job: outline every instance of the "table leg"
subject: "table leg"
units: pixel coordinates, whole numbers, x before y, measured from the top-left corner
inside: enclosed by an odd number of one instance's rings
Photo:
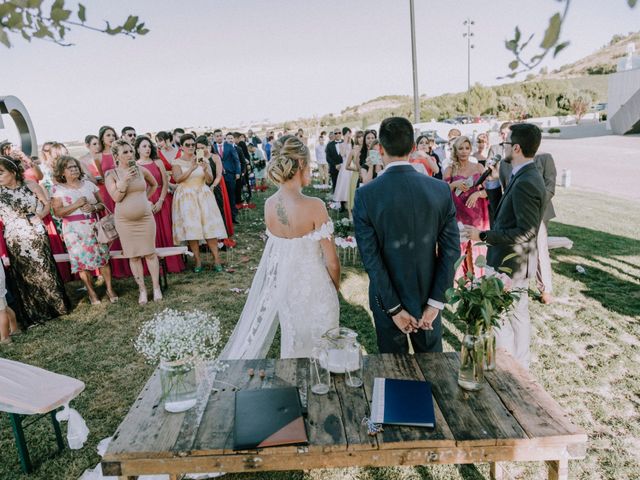
[[[568,459],[564,458],[557,461],[547,461],[548,473],[548,480],[568,480]]]
[[[162,275],[160,280],[161,291],[165,292],[168,288],[167,272],[167,268],[166,257],[160,257],[159,260],[160,266],[162,270]]]
[[[22,426],[22,416],[18,414],[9,414],[13,431],[20,462],[23,472],[27,474],[31,472],[32,468],[27,446],[26,443],[24,433]]]
[[[61,452],[64,450],[65,446],[62,435],[59,423],[56,418],[56,414],[55,410],[50,412],[51,417],[55,435],[58,448],[58,451]]]
[[[506,480],[509,478],[503,466],[503,462],[490,462],[490,480]]]
[[[138,476],[118,476],[118,480],[137,480],[138,478]]]

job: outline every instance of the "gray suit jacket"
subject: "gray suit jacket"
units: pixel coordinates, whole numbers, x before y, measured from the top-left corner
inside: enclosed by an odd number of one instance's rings
[[[557,172],[554,160],[551,154],[547,153],[538,153],[534,158],[535,164],[542,176],[545,185],[546,193],[546,199],[545,197],[546,206],[543,219],[546,225],[551,219],[556,217],[555,211],[553,206],[552,199],[555,194],[555,190],[557,177]],[[499,170],[501,185],[505,191],[512,171],[512,164],[502,161]]]
[[[356,239],[364,266],[370,278],[370,304],[387,311],[400,303],[413,317],[420,318],[429,298],[445,303],[445,291],[453,285],[454,265],[460,254],[460,238],[455,216],[455,208],[448,185],[442,181],[418,173],[412,166],[402,165],[389,168],[374,180],[356,190],[353,215]]]
[[[489,246],[487,256],[487,263],[496,269],[501,266],[505,257],[513,253],[516,255],[504,262],[504,266],[512,270],[510,276],[515,280],[529,278],[535,274],[537,252],[536,237],[544,213],[547,194],[542,176],[534,163],[521,168],[507,186],[497,207],[493,224],[491,230],[487,231],[487,242]]]

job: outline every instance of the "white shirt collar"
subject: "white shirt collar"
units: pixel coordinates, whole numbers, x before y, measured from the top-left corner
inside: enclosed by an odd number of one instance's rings
[[[412,165],[408,162],[410,161],[394,161],[385,165],[385,169],[387,170],[390,168],[396,167],[397,166],[406,165],[410,166]]]
[[[516,175],[518,171],[524,167],[525,166],[534,163],[534,160],[531,160],[512,168],[512,177]]]

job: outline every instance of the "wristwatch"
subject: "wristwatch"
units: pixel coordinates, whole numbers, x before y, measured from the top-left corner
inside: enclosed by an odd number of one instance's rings
[[[487,231],[482,231],[479,233],[479,237],[481,241],[485,242],[487,239]]]
[[[392,317],[398,314],[403,308],[401,304],[400,304],[395,307],[386,311],[387,315],[388,315],[391,317]]]

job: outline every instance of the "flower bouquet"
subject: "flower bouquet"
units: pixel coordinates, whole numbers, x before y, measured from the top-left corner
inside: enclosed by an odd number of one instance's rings
[[[166,309],[154,315],[153,319],[144,323],[134,344],[137,351],[147,358],[149,362],[160,362],[160,376],[165,409],[170,412],[181,412],[195,406],[197,389],[194,365],[196,361],[215,360],[219,352],[219,345],[221,338],[219,319],[211,314],[198,310],[182,312],[171,309]]]
[[[458,279],[452,288],[448,289],[446,293],[448,302],[453,306],[456,317],[465,322],[466,330],[462,343],[461,354],[461,362],[458,382],[461,387],[470,390],[477,390],[482,387],[484,376],[484,370],[493,370],[495,366],[495,338],[494,327],[498,327],[500,320],[504,314],[519,297],[522,292],[513,290],[511,278],[504,272],[511,273],[509,268],[501,266],[498,272],[486,264],[485,256],[478,256],[475,262],[475,267],[484,268],[485,274],[478,278],[470,270],[465,276]],[[455,265],[456,270],[466,257],[462,256]],[[508,256],[503,260],[508,260],[512,256]]]

